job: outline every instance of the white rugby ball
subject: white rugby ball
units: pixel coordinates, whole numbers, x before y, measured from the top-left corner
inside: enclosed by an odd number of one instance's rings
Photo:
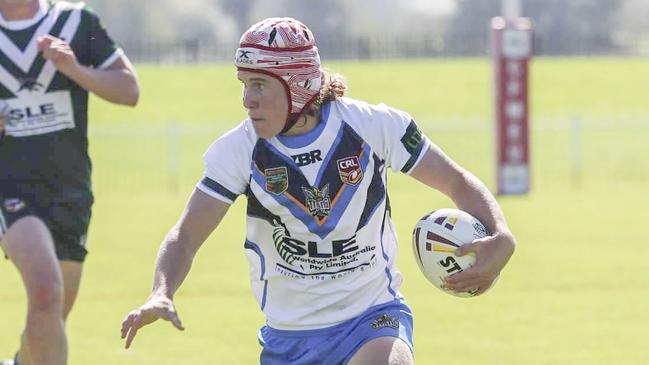
[[[468,213],[458,209],[444,208],[432,212],[423,217],[417,222],[413,231],[413,251],[419,267],[426,278],[436,287],[449,294],[461,297],[471,297],[475,295],[475,290],[467,292],[456,292],[447,290],[442,287],[444,278],[467,269],[475,263],[475,255],[471,253],[463,256],[455,256],[454,251],[462,245],[470,243],[474,240],[489,235],[488,231],[480,221]]]

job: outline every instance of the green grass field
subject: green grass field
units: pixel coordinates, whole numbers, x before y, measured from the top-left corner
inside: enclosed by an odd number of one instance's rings
[[[649,364],[649,299],[647,222],[649,218],[643,207],[649,200],[649,59],[538,59],[531,66],[532,192],[526,196],[498,198],[520,245],[495,288],[485,296],[469,299],[456,298],[439,292],[420,275],[411,253],[410,232],[418,217],[431,210],[452,205],[445,197],[404,176],[392,175],[389,186],[394,219],[401,239],[399,262],[405,281],[401,289],[415,313],[416,360],[418,364],[461,365],[467,364],[518,365],[524,364],[633,365]],[[233,66],[227,65],[184,67],[138,65],[142,91],[141,104],[135,109],[116,107],[95,99],[91,101],[91,154],[93,158],[96,202],[89,240],[90,249],[79,299],[68,323],[72,365],[147,364],[256,364],[260,353],[255,334],[264,321],[249,288],[247,263],[243,254],[245,199],[240,199],[200,251],[189,276],[175,300],[186,331],[180,334],[167,323],[158,323],[141,331],[131,350],[124,351],[118,328],[125,313],[144,302],[150,290],[155,255],[162,237],[179,216],[188,195],[202,173],[202,153],[213,140],[245,116]],[[491,63],[484,58],[327,64],[348,77],[351,97],[386,103],[408,111],[416,118],[428,136],[459,162],[494,188]],[[11,356],[15,350],[23,323],[25,299],[17,273],[8,261],[0,262],[0,306],[3,316],[0,334],[0,356]],[[571,124],[580,122],[580,168],[573,167]]]

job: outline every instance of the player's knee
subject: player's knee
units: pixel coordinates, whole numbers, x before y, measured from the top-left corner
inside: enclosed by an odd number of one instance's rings
[[[392,349],[389,359],[388,364],[391,365],[413,365],[414,363],[413,357],[411,351],[405,343],[398,341]]]
[[[409,347],[403,340],[392,337],[381,337],[371,341],[364,345],[350,361],[349,365],[367,365],[371,364],[400,365],[414,365],[413,357]]]
[[[28,288],[29,311],[37,313],[62,313],[63,297],[63,286],[60,277],[43,274],[44,275],[39,274],[34,277]]]

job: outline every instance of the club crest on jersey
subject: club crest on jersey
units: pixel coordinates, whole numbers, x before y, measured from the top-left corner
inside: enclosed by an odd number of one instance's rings
[[[305,196],[305,206],[309,209],[309,213],[313,216],[322,217],[329,216],[331,207],[331,203],[329,195],[329,184],[327,184],[321,190],[316,187],[307,187],[301,186]]]
[[[337,166],[340,177],[343,183],[350,185],[356,185],[362,180],[363,176],[363,172],[361,167],[357,156],[352,156],[337,160]]]
[[[5,199],[4,202],[4,208],[6,212],[11,213],[15,213],[25,208],[26,204],[23,200],[15,198],[11,198],[13,199]]]
[[[33,78],[24,78],[20,79],[21,84],[19,89],[16,91],[19,92],[25,90],[32,92],[40,90],[43,86],[43,85]]]
[[[284,167],[278,167],[266,169],[265,168],[264,172],[266,183],[266,187],[265,187],[267,191],[276,195],[280,195],[286,191],[288,187],[288,175],[287,168],[283,166]]]

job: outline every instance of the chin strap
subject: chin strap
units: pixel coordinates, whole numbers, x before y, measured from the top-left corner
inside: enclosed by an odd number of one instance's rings
[[[297,113],[291,113],[287,119],[287,120],[284,127],[280,133],[280,134],[284,134],[285,133],[293,127],[297,122],[301,114]]]

